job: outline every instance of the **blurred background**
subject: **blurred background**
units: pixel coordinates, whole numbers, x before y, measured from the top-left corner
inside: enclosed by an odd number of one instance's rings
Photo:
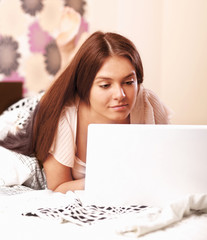
[[[207,0],[101,0],[4,0],[0,0],[0,82],[18,81],[23,83],[23,96],[32,96],[38,92],[46,89],[70,61],[84,40],[96,30],[117,32],[131,39],[135,44],[142,58],[144,67],[144,86],[153,90],[173,111],[172,124],[207,124],[207,96],[206,92],[207,86]]]

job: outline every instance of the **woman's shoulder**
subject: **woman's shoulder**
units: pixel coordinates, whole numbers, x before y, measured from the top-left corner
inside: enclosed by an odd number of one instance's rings
[[[76,103],[69,105],[65,105],[62,110],[59,120],[59,128],[64,126],[64,128],[68,128],[69,127],[72,131],[74,135],[76,133],[77,119],[78,106],[78,102],[74,102]]]
[[[65,115],[74,116],[72,115],[77,114],[79,103],[80,99],[79,101],[79,98],[76,98],[75,102],[74,102],[70,104],[66,104],[63,108],[61,114],[61,115]]]
[[[60,118],[65,118],[69,120],[70,119],[74,117],[74,115],[77,115],[78,107],[76,102],[74,103],[69,105],[67,104],[64,106],[61,112]]]
[[[171,114],[172,116],[172,111],[160,98],[155,92],[149,89],[145,88],[143,88],[143,96],[145,100],[145,104],[146,103],[148,102],[153,109],[155,121],[155,123],[162,124],[166,124],[170,122]],[[147,103],[146,105],[148,105]]]
[[[170,122],[171,112],[171,111],[160,99],[156,93],[155,94],[152,90],[145,88],[142,84],[139,86],[139,90],[135,106],[131,114],[131,123],[153,124],[165,124]]]

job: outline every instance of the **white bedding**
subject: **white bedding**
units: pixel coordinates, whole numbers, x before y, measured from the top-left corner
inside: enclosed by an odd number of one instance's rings
[[[150,240],[206,240],[207,238],[206,232],[207,220],[207,216],[192,216],[185,219],[181,222],[165,229],[150,233],[139,238],[122,236],[118,234],[110,227],[102,225],[89,226],[81,227],[70,223],[62,224],[58,224],[54,222],[51,222],[40,219],[32,218],[25,219],[25,217],[17,218],[4,218],[0,217],[1,235],[3,238],[0,239],[9,240],[13,239],[16,240],[37,240],[48,239],[52,240],[55,239],[59,239],[63,240],[68,239],[81,240],[85,239],[90,240],[127,240],[131,239]]]
[[[131,213],[118,215],[112,218],[97,222],[91,225],[87,224],[80,226],[75,223],[45,216],[36,217],[30,216],[22,216],[22,213],[31,212],[35,213],[37,208],[46,208],[54,209],[63,208],[69,204],[74,204],[77,197],[75,193],[69,192],[66,194],[54,193],[48,190],[44,190],[32,191],[24,191],[20,194],[8,195],[2,191],[0,197],[0,219],[1,233],[4,239],[61,239],[68,239],[72,236],[72,239],[114,239],[135,239],[137,238],[147,240],[167,239],[180,240],[188,239],[203,240],[207,240],[207,195],[198,195],[186,196],[186,198],[172,204],[163,209],[153,208],[147,208],[139,213]]]

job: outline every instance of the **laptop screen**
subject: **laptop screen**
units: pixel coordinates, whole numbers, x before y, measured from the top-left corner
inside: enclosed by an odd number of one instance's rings
[[[162,205],[177,198],[183,197],[187,194],[207,192],[207,147],[207,126],[185,125],[157,125],[125,124],[121,125],[117,124],[109,124],[103,125],[99,124],[89,125],[87,151],[85,194],[87,202],[108,205],[114,204],[119,205],[127,204]]]

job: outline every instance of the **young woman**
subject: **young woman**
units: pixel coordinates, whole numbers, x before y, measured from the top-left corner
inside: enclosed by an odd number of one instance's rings
[[[116,123],[127,124],[134,123],[167,124],[169,120],[168,110],[151,91],[144,89],[142,85],[143,79],[143,68],[140,56],[134,44],[128,39],[118,34],[110,33],[94,32],[85,42],[81,47],[70,64],[46,92],[37,106],[33,116],[31,140],[27,146],[13,148],[13,150],[29,155],[34,154],[43,166],[47,181],[47,185],[49,189],[65,193],[69,190],[73,190],[84,189],[84,181],[86,161],[87,129],[90,123]],[[6,139],[4,146],[6,147]]]

